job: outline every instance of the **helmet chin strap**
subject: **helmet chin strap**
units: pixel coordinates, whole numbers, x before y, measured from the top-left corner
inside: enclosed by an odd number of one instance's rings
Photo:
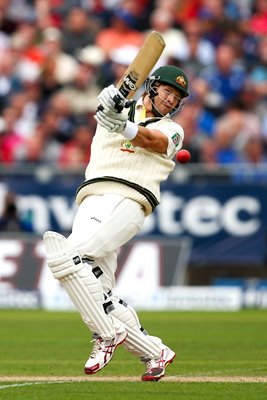
[[[164,115],[158,111],[155,105],[154,100],[154,99],[151,100],[152,106],[152,111],[156,118],[157,117],[163,117]]]

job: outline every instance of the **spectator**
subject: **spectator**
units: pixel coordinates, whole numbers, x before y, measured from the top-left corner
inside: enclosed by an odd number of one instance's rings
[[[76,7],[71,9],[67,15],[66,21],[63,26],[62,35],[62,50],[67,53],[75,57],[77,54],[77,52],[88,45],[94,44],[96,32],[97,32],[98,28],[92,18],[90,19],[86,11],[81,8]]]
[[[107,62],[104,51],[100,47],[96,45],[88,45],[77,52],[76,56],[79,62],[83,64],[89,68],[94,70],[95,80],[96,84],[100,86],[101,88],[105,86],[106,79],[105,77],[107,73]]]
[[[93,136],[93,131],[86,125],[80,125],[75,129],[73,139],[63,145],[59,157],[59,163],[61,166],[73,168],[78,168],[83,165],[87,165],[90,159],[91,149],[90,148]]]
[[[164,9],[171,13],[174,16],[176,25],[179,25],[186,20],[196,17],[200,6],[202,1],[203,0],[193,0],[189,1],[165,0],[156,0],[155,7],[156,8]]]
[[[267,157],[264,151],[264,143],[261,137],[250,137],[247,141],[244,147],[241,159],[242,162],[251,164],[256,166],[262,164],[267,164]]]
[[[67,142],[73,138],[73,134],[77,123],[77,119],[73,113],[72,107],[72,103],[69,97],[68,97],[62,92],[60,91],[51,96],[48,106],[48,109],[52,110],[54,115],[56,116],[57,125],[56,132],[54,136],[57,141],[61,143]]]
[[[139,47],[141,46],[144,37],[142,33],[135,28],[135,24],[136,20],[133,14],[132,14],[126,10],[118,8],[113,12],[111,20],[110,27],[103,29],[97,34],[96,39],[96,44],[102,48],[108,57],[112,49],[121,47],[125,45],[133,45]]]
[[[32,63],[37,65],[35,66],[40,66],[43,60],[44,56],[42,52],[37,43],[37,38],[39,33],[37,27],[34,23],[24,22],[19,25],[17,29],[11,37],[11,44],[13,49],[17,54],[17,61],[19,61],[19,64],[26,63],[30,64]],[[17,66],[20,67],[20,65]]]
[[[35,0],[36,25],[40,31],[44,31],[47,28],[52,27],[50,26],[57,27],[61,27],[62,23],[61,16],[53,12],[54,5],[59,1],[57,0],[49,0],[51,1],[43,0]]]
[[[179,60],[182,66],[188,73],[192,80],[194,78],[202,71],[203,67],[208,66],[214,64],[215,58],[215,49],[211,42],[204,38],[204,34],[201,22],[196,19],[191,19],[186,21],[182,24],[183,30],[185,34],[185,44],[182,46],[178,46],[174,55],[175,59]]]
[[[88,120],[88,113],[95,113],[96,108],[98,105],[97,95],[98,95],[101,89],[97,81],[98,77],[98,66],[102,60],[102,53],[96,54],[95,49],[91,47],[91,51],[93,51],[96,56],[100,57],[99,60],[95,59],[94,61],[90,59],[90,55],[86,54],[85,55],[85,51],[79,53],[79,58],[80,62],[77,69],[72,82],[64,87],[59,93],[63,93],[70,103],[71,107],[71,112],[77,117],[85,117],[85,115]]]
[[[155,8],[165,9],[173,15],[174,15],[179,7],[177,0],[156,0],[155,4]]]
[[[205,170],[207,169],[211,171],[211,172],[214,171],[214,166],[218,166],[219,165],[218,154],[218,150],[216,144],[216,142],[212,139],[208,137],[206,137],[201,140],[199,144],[198,155],[198,161],[201,163],[205,164]]]
[[[16,109],[11,107],[7,107],[2,111],[2,115],[0,118],[0,141],[1,145],[0,150],[0,159],[2,163],[7,164],[11,164],[15,162],[16,158],[16,153],[23,144],[24,141],[22,137],[16,132],[15,127],[17,121],[18,115]]]
[[[78,64],[74,57],[62,51],[62,34],[57,28],[49,27],[42,32],[42,40],[40,45],[44,58],[42,64],[42,70],[40,76],[40,83],[42,107],[47,107],[51,96],[63,87],[72,81],[76,73],[78,66]]]
[[[217,150],[217,159],[220,164],[231,164],[239,162],[239,156],[238,152],[235,147],[234,143],[236,136],[236,132],[232,132],[232,124],[225,118],[224,118],[217,122],[216,127],[214,134],[215,143]]]
[[[223,116],[218,119],[214,131],[214,137],[218,150],[218,160],[220,163],[239,162],[242,157],[242,154],[247,142],[254,138],[261,139],[261,122],[259,117],[251,112],[243,109],[242,103],[237,102],[231,105]]]
[[[11,50],[6,50],[8,51],[4,52],[0,58],[0,112],[6,107],[8,106],[9,99],[12,94],[18,91],[22,88],[21,82],[16,73],[16,65],[17,67],[16,60],[14,54]]]
[[[28,91],[22,91],[13,94],[10,99],[9,104],[10,107],[14,112],[16,116],[16,119],[13,124],[15,132],[23,139],[29,137],[27,138],[31,138],[33,134],[36,122],[36,115],[33,110],[34,104],[31,103],[28,97]]]
[[[77,68],[77,63],[74,57],[64,52],[62,48],[62,33],[57,29],[53,27],[49,27],[42,32],[42,36],[43,40],[41,46],[43,53],[44,59],[43,66],[45,69],[48,64],[52,70],[53,77],[56,83],[60,85],[65,85],[71,82],[76,74]]]
[[[37,124],[33,137],[23,142],[16,154],[16,159],[17,163],[24,164],[30,163],[37,164],[49,163],[55,165],[58,163],[59,155],[61,151],[61,144],[56,138],[59,133],[58,130],[58,121],[57,114],[51,110],[47,110],[42,116],[42,121]]]
[[[205,38],[207,39],[216,47],[220,44],[225,41],[225,35],[228,30],[238,26],[239,15],[239,11],[234,3],[223,0],[202,0],[199,8],[198,13],[197,19],[201,21],[202,28],[205,33]]]
[[[32,232],[33,230],[31,220],[27,219],[19,214],[17,207],[15,194],[11,192],[8,192],[5,197],[4,202],[3,209],[2,213],[0,217],[0,232]]]
[[[249,76],[249,80],[250,86],[253,90],[259,102],[263,101],[266,102],[267,100],[267,37],[262,37],[258,43],[258,59],[256,64],[253,68]]]
[[[18,25],[17,21],[15,21],[9,13],[10,4],[10,0],[2,0],[0,3],[0,13],[1,17],[0,22],[0,31],[5,33],[5,34],[9,35],[13,34],[16,30]]]
[[[164,50],[164,55],[167,57],[177,57],[177,52],[182,49],[184,49],[187,45],[186,39],[183,31],[174,27],[175,23],[174,15],[168,10],[163,8],[157,8],[151,13],[150,20],[150,30],[154,30],[160,32],[160,33],[164,39],[166,46]]]
[[[262,37],[266,36],[267,32],[267,0],[255,0],[254,3],[254,10],[251,16],[251,18],[249,22],[249,26],[250,32],[254,35]]]
[[[7,16],[19,26],[22,23],[28,22],[32,23],[35,22],[35,16],[36,18],[35,10],[35,6],[34,1],[30,0],[10,0],[7,2],[2,0],[1,3],[8,3],[8,7],[6,11]]]
[[[121,1],[117,1],[117,7],[122,9],[128,12],[132,15],[134,16],[136,22],[135,23],[134,27],[138,29],[138,30],[142,32],[146,30],[148,28],[149,24],[150,15],[153,9],[153,1],[149,0],[138,0],[140,1],[132,0],[119,0]],[[106,4],[111,3],[110,0],[106,0]],[[114,5],[112,9],[115,9]]]
[[[216,56],[214,64],[203,69],[199,75],[200,78],[205,80],[208,83],[210,92],[206,99],[210,107],[215,113],[222,114],[225,110],[228,102],[230,102],[238,98],[245,84],[247,76],[244,67],[240,64],[238,59],[237,59],[235,51],[232,45],[225,43],[221,43],[216,50]]]

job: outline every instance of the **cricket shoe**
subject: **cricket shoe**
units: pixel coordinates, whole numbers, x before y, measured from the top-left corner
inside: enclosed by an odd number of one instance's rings
[[[159,358],[155,359],[151,359],[145,362],[146,366],[146,371],[142,376],[142,381],[157,381],[164,377],[166,368],[173,360],[176,356],[176,355],[172,350],[167,347],[163,349],[162,350],[161,355]]]
[[[84,372],[87,374],[93,374],[97,372],[107,365],[111,359],[117,347],[122,344],[125,340],[127,336],[127,331],[122,331],[124,332],[119,333],[112,339],[104,340],[100,337],[96,337],[93,339],[94,345],[90,356],[88,360],[85,365]]]

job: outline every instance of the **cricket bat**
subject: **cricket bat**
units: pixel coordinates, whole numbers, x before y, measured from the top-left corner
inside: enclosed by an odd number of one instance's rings
[[[165,42],[161,35],[157,31],[153,31],[148,34],[142,46],[136,56],[132,62],[126,70],[124,74],[116,85],[125,98],[130,99],[134,96],[135,92],[140,88],[151,71],[159,59],[165,47]]]
[[[137,90],[140,88],[159,59],[166,45],[163,38],[159,33],[155,31],[151,31],[147,36],[142,46],[133,60],[126,70],[124,74],[116,85],[116,86],[125,98],[129,100],[133,98]],[[114,97],[119,97],[113,99],[116,103],[116,107],[119,113],[122,109],[121,100],[118,95]],[[98,106],[101,108],[103,106]]]

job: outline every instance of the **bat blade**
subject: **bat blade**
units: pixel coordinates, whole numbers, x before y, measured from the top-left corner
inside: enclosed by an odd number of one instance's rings
[[[124,74],[120,80],[116,85],[125,98],[130,99],[135,95],[136,91],[140,88],[151,71],[159,59],[166,45],[161,35],[157,31],[153,31],[148,34],[142,46],[134,59],[126,70]]]

